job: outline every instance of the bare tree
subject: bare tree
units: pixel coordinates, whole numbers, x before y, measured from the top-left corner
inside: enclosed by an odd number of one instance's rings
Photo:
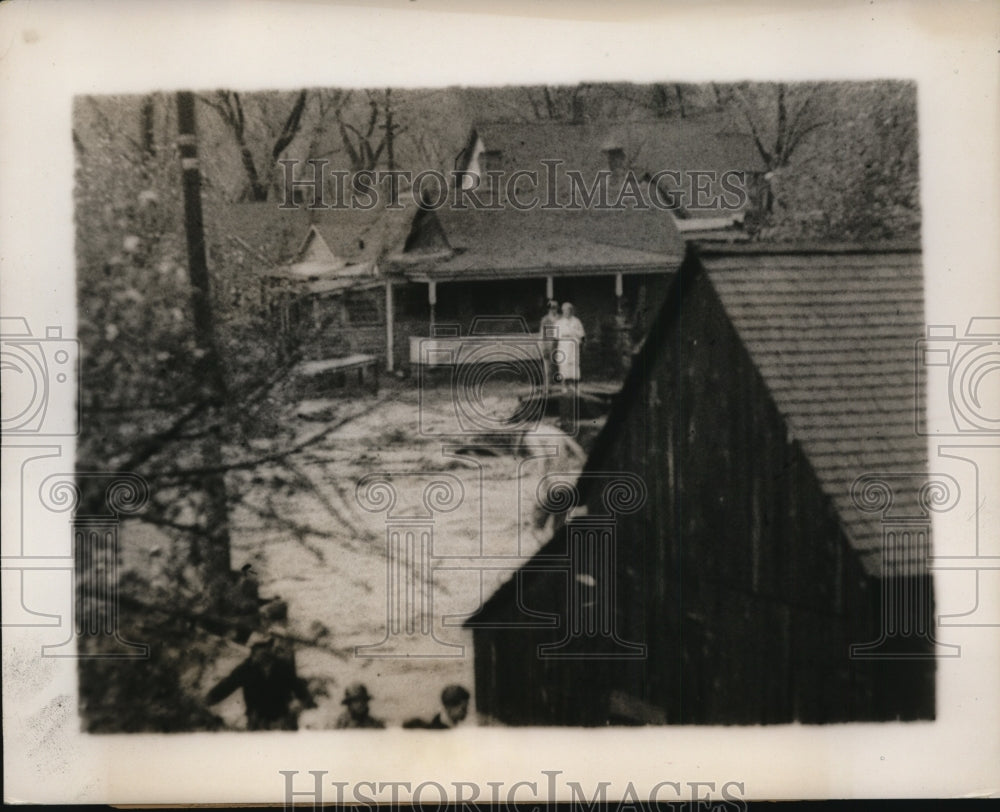
[[[664,83],[655,83],[650,86],[651,102],[647,105],[657,118],[669,118],[676,114],[682,118],[686,117],[685,95],[683,86],[679,83],[668,84]]]
[[[391,91],[387,89],[383,91],[365,91],[366,101],[366,112],[361,122],[357,124],[348,119],[344,104],[333,110],[344,151],[348,157],[352,174],[365,170],[376,169],[384,152],[390,170],[395,169],[395,138],[407,129],[395,122]]]
[[[535,120],[558,120],[576,124],[583,123],[586,119],[586,98],[592,86],[586,82],[573,86],[544,86],[533,88],[523,88],[524,97],[531,109]]]
[[[268,199],[277,160],[300,132],[309,93],[305,90],[299,90],[289,111],[282,119],[278,131],[267,135],[265,148],[266,156],[260,167],[254,149],[254,141],[260,138],[262,132],[267,131],[276,117],[266,107],[254,121],[247,114],[243,100],[238,92],[221,90],[211,96],[203,95],[198,98],[217,112],[235,139],[247,183],[242,197],[255,201],[264,201]]]
[[[813,84],[794,90],[782,83],[774,85],[756,86],[752,95],[750,85],[734,86],[723,90],[713,85],[720,106],[732,101],[749,129],[767,172],[772,173],[788,166],[793,155],[809,134],[827,124],[818,114],[816,100],[819,87]],[[766,214],[773,212],[774,196],[768,185],[765,189],[763,209]]]

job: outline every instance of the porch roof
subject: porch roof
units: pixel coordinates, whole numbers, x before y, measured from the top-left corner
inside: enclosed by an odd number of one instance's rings
[[[526,211],[506,208],[498,210],[441,210],[433,213],[448,242],[448,248],[427,253],[415,252],[391,254],[387,263],[392,271],[414,281],[471,281],[559,276],[587,276],[617,273],[664,273],[676,270],[684,255],[684,243],[669,212],[656,210],[534,209]]]

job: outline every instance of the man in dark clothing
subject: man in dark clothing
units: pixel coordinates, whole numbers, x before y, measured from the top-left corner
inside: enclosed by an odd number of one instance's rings
[[[423,729],[442,730],[456,728],[467,717],[470,694],[462,685],[449,685],[442,691],[441,698],[443,710],[435,715],[429,722],[416,718],[404,722],[403,727],[407,729]]]
[[[293,699],[298,699],[304,707],[315,707],[305,682],[297,676],[294,656],[277,650],[271,637],[256,632],[251,635],[247,642],[251,650],[250,656],[239,665],[226,677],[210,690],[207,696],[207,704],[214,704],[226,698],[241,687],[246,710],[248,730],[298,730],[298,712],[289,706]]]
[[[369,703],[372,698],[368,693],[365,685],[361,683],[355,683],[347,687],[342,703],[347,709],[339,716],[335,724],[336,729],[366,728],[377,729],[385,729],[384,722],[371,716],[369,710]]]

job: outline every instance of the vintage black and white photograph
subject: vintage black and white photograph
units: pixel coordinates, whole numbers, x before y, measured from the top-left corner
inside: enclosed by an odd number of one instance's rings
[[[934,719],[934,606],[925,515],[948,490],[928,478],[915,343],[924,334],[915,84],[901,81],[693,83],[663,82],[492,87],[234,90],[77,97],[73,123],[81,391],[77,518],[115,520],[115,533],[77,527],[78,645],[97,656],[79,661],[80,709],[86,731],[111,732],[547,725],[767,724]]]
[[[996,672],[996,510],[1000,311],[985,222],[1000,204],[986,156],[997,132],[974,127],[976,104],[936,87],[960,34],[922,69],[886,39],[863,34],[826,68],[804,46],[829,47],[794,14],[760,17],[763,33],[742,42],[737,24],[690,21],[686,40],[668,26],[583,18],[566,27],[565,50],[540,43],[560,33],[558,20],[444,13],[432,8],[400,13],[316,11],[292,25],[189,28],[158,54],[174,63],[138,82],[99,71],[63,84],[48,129],[66,160],[9,162],[0,181],[32,202],[11,224],[33,222],[30,241],[4,225],[3,377],[5,706],[26,724],[19,766],[54,758],[61,776],[94,771],[72,797],[137,802],[194,800],[180,774],[201,776],[198,800],[355,803],[573,801],[726,802],[772,797],[843,797],[842,782],[876,795],[919,795],[934,786],[988,793],[988,746],[951,778],[917,766],[966,728],[968,715],[997,719],[985,674]],[[309,54],[321,20],[332,25],[328,59],[281,67],[279,54]],[[26,18],[15,48],[46,50],[49,33]],[[919,20],[912,42],[944,42],[907,3],[893,24]],[[101,764],[132,750],[147,766],[130,778]],[[983,170],[961,163],[948,110]],[[34,255],[59,257],[50,274],[22,271]],[[65,189],[41,194],[58,173]]]

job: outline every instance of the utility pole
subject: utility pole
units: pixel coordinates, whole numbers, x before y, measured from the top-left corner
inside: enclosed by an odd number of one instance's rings
[[[386,156],[389,173],[395,171],[394,132],[393,113],[390,96],[391,92],[391,88],[387,88],[385,92],[385,106],[384,110],[385,122],[385,132]]]
[[[192,368],[198,385],[198,396],[207,399],[208,431],[203,444],[204,469],[208,472],[202,479],[205,502],[205,528],[202,536],[192,546],[192,561],[203,573],[207,586],[228,576],[231,567],[228,504],[221,449],[221,411],[226,399],[226,387],[216,345],[209,276],[206,255],[200,187],[200,172],[197,145],[194,93],[178,92],[176,97],[178,116],[178,143],[182,173],[186,236],[195,340],[199,355]]]

